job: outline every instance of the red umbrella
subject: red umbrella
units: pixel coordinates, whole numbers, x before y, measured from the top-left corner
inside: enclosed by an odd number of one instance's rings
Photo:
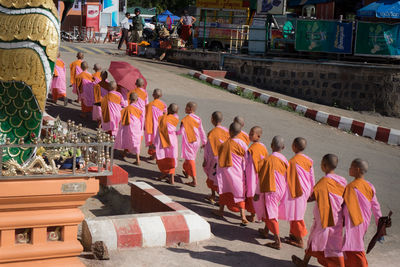
[[[138,69],[134,67],[130,64],[126,62],[120,61],[112,61],[110,64],[109,71],[112,75],[114,78],[116,83],[121,86],[129,90],[135,89],[136,88],[135,83],[138,78],[142,78],[143,79],[145,83],[144,88],[148,87],[147,86],[147,81]]]

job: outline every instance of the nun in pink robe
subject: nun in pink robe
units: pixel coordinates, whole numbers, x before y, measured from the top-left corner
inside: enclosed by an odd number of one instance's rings
[[[370,182],[363,180],[363,182],[370,186],[368,191],[372,192],[372,199],[370,200],[361,191],[357,189],[357,185],[353,190],[355,191],[361,213],[362,219],[363,221],[359,224],[355,226],[352,220],[350,215],[349,210],[346,204],[343,205],[343,210],[345,230],[344,241],[343,248],[342,249],[345,254],[345,258],[352,256],[348,254],[362,254],[361,256],[366,264],[366,259],[364,251],[364,237],[368,229],[370,222],[372,213],[373,213],[375,220],[376,225],[378,225],[379,218],[382,217],[381,208],[376,196],[376,191],[374,187]],[[349,190],[350,183],[346,190]],[[354,264],[360,264],[359,260],[358,262]],[[346,198],[346,192],[345,194],[345,200]]]
[[[82,86],[81,84],[82,91],[80,96],[81,100],[87,108],[93,108],[94,102],[95,101],[94,96],[94,87],[95,83],[93,81],[86,79],[82,79]]]
[[[195,162],[199,148],[207,143],[207,138],[203,128],[202,122],[201,118],[194,114],[195,113],[190,113],[183,119],[181,125],[180,129],[177,133],[178,135],[182,135],[182,145],[181,156],[185,161],[183,165],[183,169],[187,175],[192,177],[196,177],[196,167]],[[188,131],[189,130],[194,133],[195,142],[189,142]],[[192,183],[196,184],[196,180]]]
[[[260,220],[267,220],[265,219],[274,220],[278,220],[279,207],[280,201],[281,201],[286,189],[286,172],[284,175],[276,170],[274,172],[276,187],[276,192],[271,192],[261,193],[260,186],[256,186],[255,194],[259,195],[259,200],[253,202],[257,217]],[[287,167],[288,162],[284,155],[278,152],[274,152],[268,157],[274,157],[278,159],[283,162]],[[273,234],[279,234],[278,232]],[[250,197],[252,195],[247,195]],[[268,213],[267,215],[266,210]]]
[[[290,223],[290,234],[289,238],[296,240],[300,240],[307,235],[307,229],[304,220],[304,216],[307,206],[307,202],[312,192],[315,182],[313,166],[313,160],[304,154],[302,153],[297,153],[289,162],[286,189],[279,208],[279,219],[289,221]],[[296,181],[294,181],[298,179],[298,185]],[[295,187],[299,186],[299,188]]]
[[[332,212],[334,226],[329,226],[324,228],[322,225],[320,213],[318,203],[315,204],[313,212],[314,216],[313,224],[311,228],[309,237],[308,242],[308,250],[312,250],[312,252],[323,252],[325,258],[339,258],[343,257],[342,249],[343,239],[342,235],[343,225],[343,213],[342,211],[343,197],[333,193],[329,192],[329,197],[330,205]],[[334,174],[327,174],[325,177],[332,179],[342,186],[345,187],[347,183],[346,179],[338,175]]]
[[[231,151],[232,166],[228,167],[221,167],[221,164],[218,164],[217,167],[216,177],[218,182],[218,187],[220,198],[220,205],[226,205],[228,209],[234,212],[237,212],[245,208],[246,189],[245,184],[246,177],[245,176],[245,168],[251,158],[247,153],[248,147],[246,143],[240,139],[236,138],[232,138],[234,139],[229,139],[225,142],[236,142],[244,152],[244,155],[238,155],[232,152]],[[229,195],[233,196],[233,203],[231,203],[230,197]],[[222,148],[220,147],[220,153]]]
[[[218,160],[218,156],[214,154],[210,141],[210,136],[204,148],[204,160],[205,164],[203,167],[203,169],[208,178],[207,182],[207,186],[211,189],[215,191],[218,191],[218,183],[216,175],[217,169]],[[219,143],[219,145],[223,144],[229,136],[229,133],[228,129],[220,125],[216,126],[218,132],[227,133],[224,135],[226,135],[224,139],[218,139]],[[217,135],[216,137],[212,137],[214,138],[218,138]],[[220,137],[222,137],[222,134],[220,134]],[[215,148],[218,149],[219,146]],[[214,130],[211,131],[215,131],[215,128]]]
[[[166,114],[159,118],[162,119],[165,115],[166,125],[166,129],[158,129],[154,142],[154,147],[155,145],[157,163],[160,169],[163,174],[174,174],[178,163],[178,141],[176,133],[176,128],[179,121],[179,118],[177,114]],[[160,135],[160,131],[166,130],[169,138],[170,146],[163,147],[162,141]],[[174,166],[172,167],[171,161],[173,161]],[[168,165],[168,168],[166,169],[164,165]],[[167,160],[167,164],[162,163]],[[168,117],[173,117],[169,120]]]
[[[80,95],[79,91],[77,87],[77,83],[75,82],[73,85],[73,89],[72,91],[73,93],[78,95],[78,101],[80,101]],[[76,65],[78,66],[75,67],[75,77],[79,77],[77,76],[83,72],[83,71],[81,67],[81,66]]]
[[[123,150],[127,149],[131,153],[136,154],[140,154],[142,131],[141,120],[142,112],[136,103],[131,103],[128,107],[124,108],[121,112],[122,116],[118,131],[115,142],[114,148],[119,150]],[[129,119],[125,118],[129,115]]]
[[[114,136],[117,134],[118,129],[121,118],[121,109],[127,106],[127,102],[125,101],[120,93],[114,90],[109,92],[102,100],[101,109],[102,107],[102,129],[107,132]]]
[[[145,118],[146,122],[146,125],[151,125],[153,126],[148,126],[152,128],[152,133],[147,133],[150,132],[146,130],[145,134],[145,138],[146,146],[149,146],[153,144],[158,130],[158,120],[163,114],[167,113],[167,108],[166,104],[162,101],[158,99],[156,99],[148,104],[146,107],[151,108],[151,112],[149,111],[150,116],[151,114],[151,118],[149,116],[149,120],[151,119],[151,121],[147,122],[147,118]],[[161,104],[155,104],[153,103],[157,101],[157,102]],[[162,110],[158,107],[160,107],[163,106]],[[148,111],[146,109],[146,117]]]
[[[52,81],[52,86],[51,84],[53,100],[55,101],[60,98],[65,97],[66,97],[66,69],[64,61],[60,58],[58,58],[56,64],[55,63],[54,75]]]
[[[101,121],[102,117],[101,104],[101,100],[106,94],[107,96],[108,91],[104,88],[100,86],[99,82],[97,82],[94,86],[94,102],[92,114],[92,120],[95,121]],[[96,94],[96,90],[100,90],[100,99],[98,94],[97,96]]]

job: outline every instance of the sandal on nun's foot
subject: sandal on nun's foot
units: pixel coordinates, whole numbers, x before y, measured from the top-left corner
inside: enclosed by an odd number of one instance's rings
[[[282,249],[281,248],[281,245],[277,242],[274,242],[270,243],[266,243],[265,246],[278,250]]]
[[[303,260],[296,256],[297,255],[292,255],[291,259],[292,259],[293,264],[298,267],[306,267],[306,266],[303,261]]]

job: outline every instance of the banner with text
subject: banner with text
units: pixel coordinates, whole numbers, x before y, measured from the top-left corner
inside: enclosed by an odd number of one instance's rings
[[[203,8],[224,9],[228,9],[232,10],[241,9],[247,9],[249,6],[249,1],[237,0],[197,0],[196,3],[196,7],[199,8]]]
[[[347,54],[352,54],[353,23],[345,23],[334,21],[303,20],[298,20],[295,33],[295,48],[297,51],[318,52],[336,53]]]
[[[400,57],[400,24],[371,23],[369,22],[358,22],[357,27],[355,55],[375,56],[384,57]]]

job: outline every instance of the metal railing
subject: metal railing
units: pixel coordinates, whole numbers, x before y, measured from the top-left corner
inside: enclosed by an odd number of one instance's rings
[[[15,179],[38,179],[55,178],[78,177],[89,177],[107,176],[112,175],[114,152],[114,138],[99,129],[96,134],[90,134],[86,132],[82,132],[82,126],[73,124],[75,123],[68,120],[67,127],[63,127],[63,134],[59,134],[53,126],[45,126],[41,129],[44,135],[40,140],[34,139],[31,143],[25,144],[22,139],[17,143],[11,144],[8,139],[4,144],[0,144],[0,148],[2,152],[6,149],[18,148],[19,149],[32,149],[36,151],[35,155],[24,164],[19,164],[14,158],[3,163],[3,153],[0,153],[0,180]]]

